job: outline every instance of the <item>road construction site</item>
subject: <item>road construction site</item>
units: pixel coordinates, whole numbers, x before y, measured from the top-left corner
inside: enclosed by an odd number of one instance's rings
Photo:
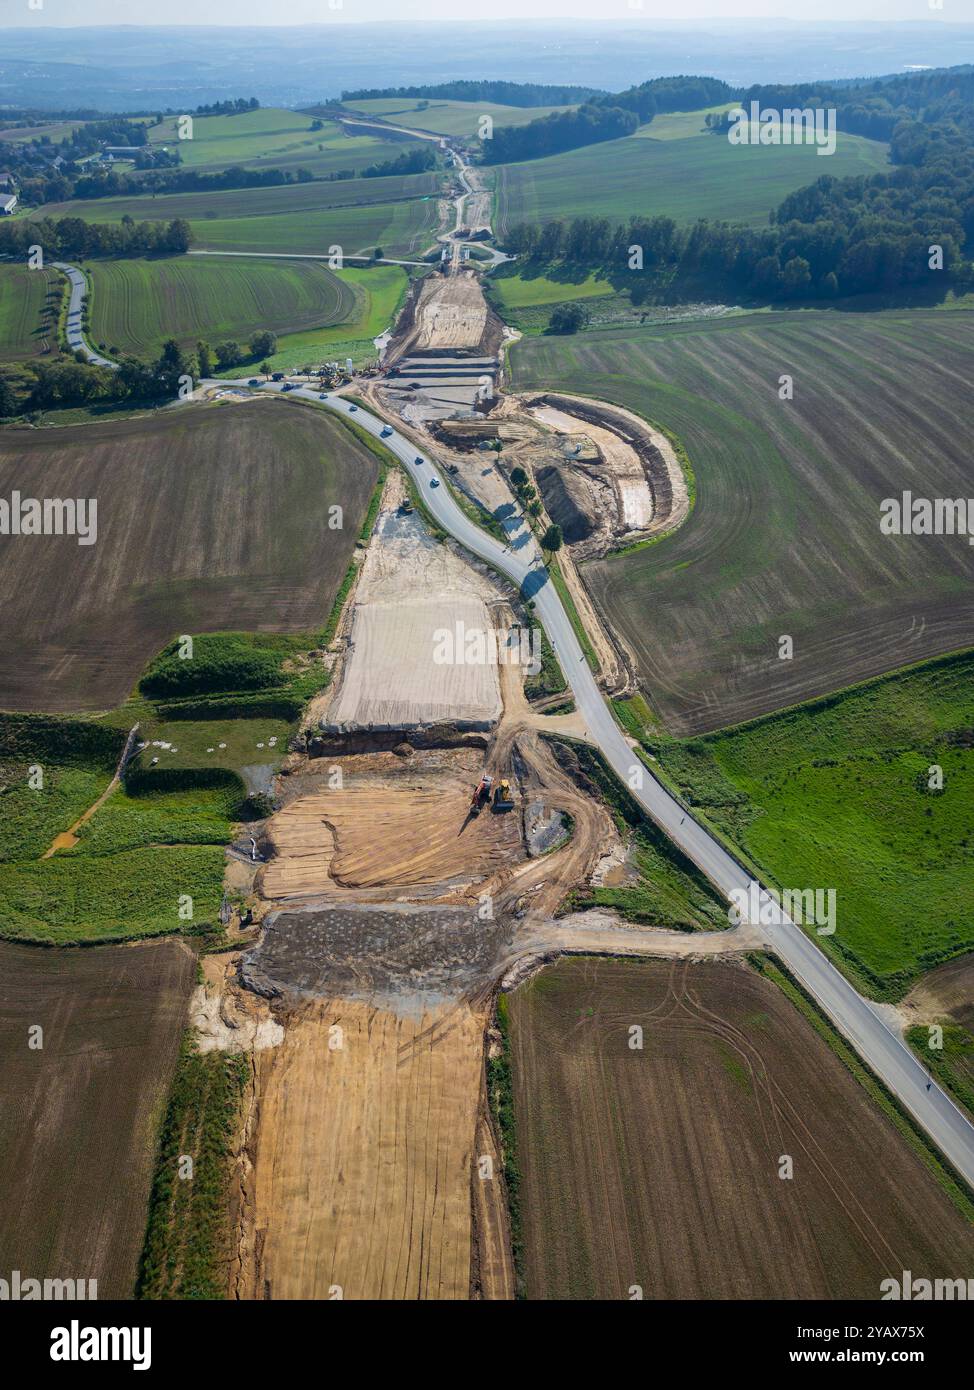
[[[688,948],[685,934],[638,927],[608,913],[556,915],[574,889],[626,860],[627,846],[607,809],[564,770],[545,734],[585,740],[585,722],[572,713],[544,715],[525,698],[524,648],[510,639],[530,616],[510,586],[448,541],[434,540],[393,472],[331,647],[331,689],[310,706],[304,729],[274,785],[276,809],[259,834],[251,897],[257,926],[229,972],[209,979],[196,1016],[213,1046],[234,1035],[254,1056],[253,1092],[238,1156],[240,1194],[232,1288],[241,1297],[350,1297],[511,1297],[513,1289],[505,1191],[500,1176],[482,1182],[479,1166],[497,1147],[484,1084],[484,1041],[495,989],[567,949],[631,954]],[[463,637],[482,628],[495,637],[469,665]],[[443,663],[434,660],[434,640],[455,639]],[[744,933],[724,946],[745,949]]]
[[[515,988],[561,953],[703,959],[773,949],[773,932],[747,922],[731,930],[675,931],[622,918],[610,909],[572,911],[572,897],[590,885],[631,880],[634,835],[578,764],[576,750],[610,743],[591,700],[550,716],[527,700],[522,666],[486,653],[467,663],[461,634],[443,662],[434,655],[445,635],[531,626],[531,609],[506,581],[427,526],[394,472],[329,651],[332,685],[313,705],[274,787],[275,808],[256,840],[250,904],[255,923],[222,981],[209,982],[205,1013],[213,1033],[236,1027],[252,1040],[253,1084],[239,1146],[236,1248],[228,1282],[238,1297],[512,1297],[515,1291],[500,1138],[488,1102],[485,1053],[496,990]],[[454,414],[416,409],[422,385],[405,397],[388,375],[365,385],[364,398],[397,424],[393,443],[416,489],[432,485],[487,508],[504,528],[530,591],[531,524],[514,497],[512,470],[520,465],[540,492],[540,526],[570,504],[591,527],[559,556],[561,572],[602,665],[603,687],[616,688],[611,661],[624,680],[625,657],[601,628],[573,567],[574,546],[628,544],[678,525],[689,505],[679,462],[665,437],[625,412],[573,397],[496,398],[494,388]],[[484,355],[484,336],[437,308],[437,289],[457,277],[435,273],[418,318],[413,311],[390,346],[389,361],[418,362],[435,374],[438,351]],[[426,481],[426,445],[446,469]],[[259,1003],[240,1009],[227,998],[238,992]]]

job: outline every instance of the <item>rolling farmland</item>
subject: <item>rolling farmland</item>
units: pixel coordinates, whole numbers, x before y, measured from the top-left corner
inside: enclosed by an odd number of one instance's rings
[[[91,324],[93,339],[124,354],[155,356],[166,339],[175,338],[185,348],[192,348],[200,337],[214,342],[229,338],[245,343],[256,325],[282,335],[340,325],[360,316],[355,287],[320,263],[181,256],[147,260],[94,261],[89,268],[93,287]]]
[[[196,246],[202,249],[306,254],[327,257],[332,244],[340,246],[346,255],[369,253],[378,245],[389,256],[416,256],[432,242],[437,226],[437,199],[430,197],[425,200],[254,216],[240,216],[194,221],[192,225]]]
[[[669,731],[689,735],[739,722],[974,641],[974,551],[963,536],[887,536],[880,533],[880,502],[909,488],[919,496],[967,497],[973,490],[961,387],[974,370],[974,319],[968,312],[890,311],[882,315],[784,312],[657,328],[594,331],[570,338],[526,338],[511,354],[516,387],[559,387],[618,402],[673,431],[687,448],[696,476],[696,507],[679,531],[648,548],[586,565],[582,573],[604,613],[634,648],[641,685]],[[793,376],[794,400],[779,400],[779,376]],[[778,659],[780,636],[793,637],[793,659]]]
[[[431,99],[423,105],[416,98],[379,98],[345,103],[347,109],[412,129],[432,132],[474,142],[480,139],[479,123],[484,115],[491,117],[495,127],[523,125],[551,114],[574,109],[569,106],[517,107],[489,102],[472,102]]]
[[[533,1299],[629,1299],[636,1284],[646,1299],[879,1298],[881,1280],[906,1268],[927,1276],[971,1266],[971,1228],[889,1120],[777,986],[742,965],[569,959],[541,971],[507,998],[526,1292]],[[778,1167],[783,1153],[793,1158],[793,1178],[783,1182]],[[633,1025],[643,1028],[643,1049],[629,1047]]]
[[[193,117],[193,139],[178,140],[175,116],[150,129],[150,143],[177,147],[184,166],[205,171],[240,165],[247,168],[307,169],[320,178],[341,169],[358,169],[396,157],[416,144],[391,135],[386,141],[369,134],[347,135],[338,123],[325,119],[318,130],[313,129],[314,118],[296,111],[264,108],[233,115]]]
[[[0,567],[8,620],[0,642],[0,708],[64,710],[108,708],[126,697],[147,660],[176,633],[226,629],[300,633],[323,625],[344,575],[376,476],[376,460],[338,422],[310,408],[299,410],[270,401],[159,412],[154,417],[2,437],[0,445],[0,495],[19,487],[26,497],[41,470],[52,494],[98,499],[98,544],[83,547],[72,536],[14,537],[6,542]],[[344,506],[344,529],[327,529],[328,507]],[[25,564],[31,565],[31,586],[16,582]],[[33,633],[30,645],[20,639],[24,630]]]
[[[43,950],[0,944],[0,1154],[5,1177],[0,1205],[0,1259],[5,1270],[19,1269],[24,1277],[97,1278],[100,1299],[129,1298],[133,1295],[150,1188],[158,1117],[174,1068],[193,979],[193,956],[184,946],[172,941],[133,947],[103,947],[82,951]],[[43,1050],[25,1046],[28,1027],[39,1024],[44,1029]]]
[[[435,193],[441,180],[435,172],[411,175],[315,182],[258,188],[212,190],[124,196],[48,203],[31,215],[53,217],[72,216],[93,222],[116,222],[127,216],[140,220],[165,220],[182,217],[194,222],[205,220],[225,220],[240,216],[253,217],[312,212],[418,199]]]
[[[742,222],[752,226],[766,226],[768,214],[787,194],[827,173],[837,178],[877,173],[888,167],[886,145],[840,132],[835,155],[823,161],[812,146],[733,146],[712,134],[654,140],[652,123],[637,135],[523,163],[496,167],[496,226],[501,237],[515,223],[592,215],[625,222],[632,216],[668,215],[685,224],[701,217]]]

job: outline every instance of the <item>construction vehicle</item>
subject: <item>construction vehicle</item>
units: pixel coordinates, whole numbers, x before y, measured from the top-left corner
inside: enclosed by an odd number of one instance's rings
[[[494,793],[493,808],[495,812],[505,812],[514,809],[514,802],[511,796],[510,783],[508,779],[504,778],[499,783]]]
[[[493,779],[490,774],[485,773],[478,784],[473,793],[471,801],[471,815],[479,815],[481,809],[489,800]]]

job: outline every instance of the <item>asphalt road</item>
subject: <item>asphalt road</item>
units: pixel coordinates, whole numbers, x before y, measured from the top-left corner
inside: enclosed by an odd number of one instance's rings
[[[613,717],[595,681],[556,589],[549,579],[533,534],[514,506],[505,524],[510,540],[506,548],[469,519],[454,500],[433,460],[371,413],[340,396],[330,395],[320,403],[339,413],[351,415],[363,429],[377,437],[409,470],[436,521],[466,548],[507,575],[530,596],[594,741],[646,812],[729,899],[734,892],[747,892],[752,877],[704,827],[643,766]],[[869,1001],[865,1000],[824,954],[812,937],[777,909],[775,920],[762,928],[764,940],[970,1186],[974,1187],[974,1127]],[[85,280],[75,267],[59,264],[71,281],[68,338],[94,361],[112,365],[86,347],[79,325]],[[288,395],[319,401],[319,392],[300,386]],[[281,393],[281,384],[266,383],[254,391]],[[226,389],[227,381],[209,379],[204,386]],[[761,903],[771,905],[772,899],[762,890]]]

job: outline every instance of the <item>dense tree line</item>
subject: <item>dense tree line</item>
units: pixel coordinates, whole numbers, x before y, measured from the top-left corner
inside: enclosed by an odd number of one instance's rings
[[[486,163],[495,164],[540,158],[568,150],[631,135],[638,128],[639,120],[635,113],[616,107],[602,107],[586,104],[576,110],[552,114],[519,127],[508,126],[495,129],[492,138],[483,142],[483,158]]]
[[[181,192],[210,191],[281,186],[315,181],[312,171],[302,168],[293,171],[274,168],[247,169],[237,165],[212,173],[181,167],[171,170],[155,170],[139,178],[114,169],[104,169],[75,179],[69,197],[83,199]]]
[[[436,167],[437,157],[431,142],[427,141],[420,147],[403,153],[391,159],[371,165],[362,170],[359,176],[367,178],[405,175],[426,172]]]
[[[716,293],[735,293],[765,301],[824,299],[879,291],[890,292],[930,282],[933,275],[965,284],[971,269],[961,253],[962,240],[939,224],[935,233],[907,219],[896,221],[865,215],[850,193],[848,220],[787,218],[762,231],[720,222],[699,221],[690,227],[678,227],[671,218],[633,219],[623,225],[604,218],[582,218],[543,225],[521,224],[505,239],[509,249],[527,260],[548,263],[555,259],[583,267],[600,267],[629,286],[634,303],[642,303],[654,292],[681,278],[705,278]],[[930,245],[942,247],[943,270],[933,271],[930,266]],[[851,181],[822,179],[819,184],[842,185]],[[830,190],[816,187],[826,207]]]
[[[249,99],[240,98],[221,101],[209,104],[200,105],[195,108],[194,114],[203,115],[233,115],[260,109],[260,103],[257,98],[253,97]]]
[[[598,95],[604,95],[599,89],[577,86],[551,85],[493,80],[458,80],[432,84],[392,88],[343,91],[342,100],[347,102],[380,99],[414,98],[493,103],[524,108],[582,103]]]
[[[691,111],[733,100],[737,91],[720,79],[696,76],[675,76],[653,79],[618,93],[595,99],[594,104],[617,107],[634,112],[642,124],[649,122],[655,114],[680,111]]]
[[[954,143],[963,131],[974,136],[974,69],[968,66],[865,80],[787,84],[755,84],[741,93],[740,102],[747,109],[754,100],[763,108],[774,110],[823,107],[835,109],[837,129],[875,139],[890,141],[907,138],[905,127],[911,124],[924,127],[930,136],[936,128],[938,142]],[[712,115],[707,122],[720,134],[730,123],[726,116]],[[922,132],[914,131],[913,140]]]
[[[29,363],[19,372],[0,378],[0,418],[8,418],[54,408],[78,407],[111,402],[146,402],[175,399],[188,378],[195,384],[201,374],[197,357],[185,353],[174,339],[164,345],[158,358],[149,364],[130,356],[122,361],[117,370],[90,365],[80,353]]]
[[[119,223],[102,224],[86,222],[80,218],[67,216],[57,219],[46,218],[30,221],[19,219],[0,222],[0,254],[26,260],[30,247],[40,245],[46,258],[135,257],[162,254],[179,254],[188,251],[193,239],[190,224],[184,219],[136,222],[127,216]]]

